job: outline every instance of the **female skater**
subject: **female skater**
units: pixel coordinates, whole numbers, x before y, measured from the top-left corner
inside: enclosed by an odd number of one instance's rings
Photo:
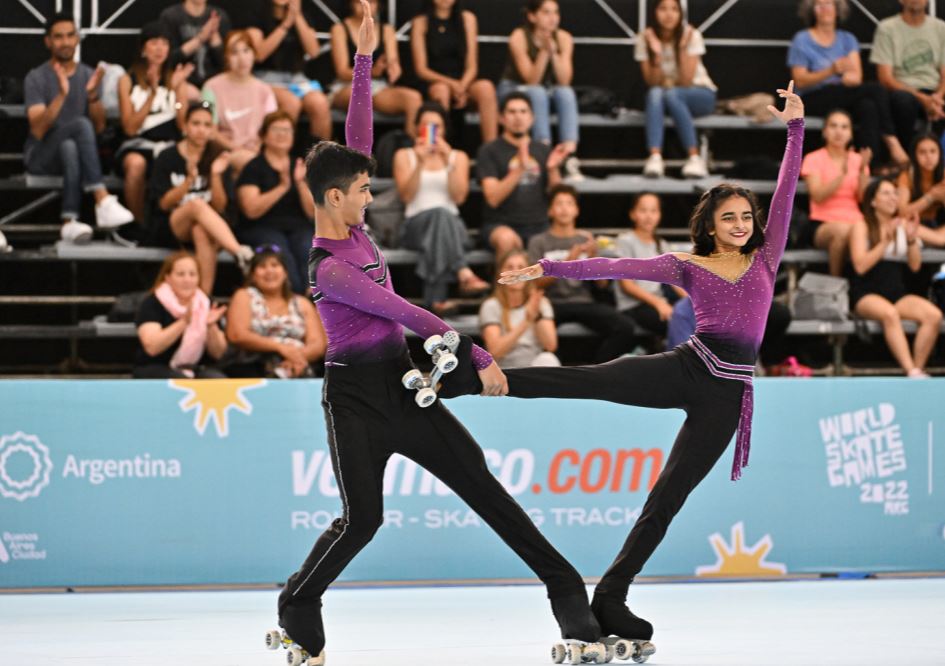
[[[343,503],[343,515],[319,538],[301,568],[290,577],[279,599],[279,620],[287,635],[313,657],[308,664],[318,664],[325,641],[321,618],[321,597],[328,586],[383,525],[383,483],[385,465],[392,454],[400,453],[431,471],[468,503],[535,572],[547,586],[552,608],[564,637],[590,642],[600,638],[600,628],[591,613],[583,581],[575,569],[544,539],[530,519],[487,468],[482,452],[470,435],[439,401],[424,409],[415,404],[414,395],[403,388],[400,377],[411,367],[402,326],[406,326],[423,337],[448,332],[449,327],[433,315],[394,294],[385,260],[363,228],[363,211],[371,199],[370,190],[372,131],[371,74],[374,28],[369,3],[362,0],[364,15],[360,28],[346,131],[349,148],[330,142],[319,143],[308,156],[308,178],[315,202],[315,237],[309,263],[311,290],[328,337],[323,401],[333,468]],[[470,354],[467,338],[464,359],[478,371],[486,396],[506,393],[505,377],[486,351],[474,346]]]
[[[737,480],[748,459],[752,409],[752,379],[754,364],[772,297],[774,278],[784,250],[801,160],[803,137],[803,104],[790,86],[777,92],[786,100],[785,111],[768,108],[788,126],[787,145],[766,228],[753,193],[731,184],[720,184],[705,193],[691,216],[692,254],[672,253],[649,259],[590,259],[566,262],[543,260],[528,268],[504,273],[499,282],[534,279],[544,276],[578,279],[643,279],[679,286],[691,295],[698,327],[688,342],[665,354],[619,359],[602,365],[564,368],[535,368],[508,370],[509,395],[526,398],[542,397],[596,399],[644,407],[685,409],[687,415],[666,464],[624,546],[596,588],[592,606],[604,634],[649,641],[653,625],[633,615],[625,605],[629,585],[662,540],[671,521],[687,497],[720,458],[734,432],[738,431],[732,478]]]

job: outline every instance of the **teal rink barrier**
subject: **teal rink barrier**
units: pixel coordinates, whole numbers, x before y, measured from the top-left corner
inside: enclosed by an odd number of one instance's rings
[[[318,381],[0,381],[0,587],[256,583],[282,581],[299,565],[316,538],[341,511],[328,451]],[[864,379],[758,380],[751,461],[739,483],[729,481],[733,446],[687,502],[643,574],[697,576],[945,570],[945,380]],[[600,576],[622,544],[666,458],[684,414],[599,403],[466,397],[447,403],[483,446],[488,465],[555,545],[587,576]],[[530,571],[449,490],[410,461],[394,457],[385,477],[386,526],[342,575],[345,581],[440,580],[534,577]]]

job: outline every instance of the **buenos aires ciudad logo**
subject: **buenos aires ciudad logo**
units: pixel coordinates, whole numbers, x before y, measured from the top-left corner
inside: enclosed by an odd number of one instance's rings
[[[48,448],[35,436],[19,431],[11,435],[0,436],[0,496],[21,501],[37,496],[49,484],[50,476],[53,467]]]

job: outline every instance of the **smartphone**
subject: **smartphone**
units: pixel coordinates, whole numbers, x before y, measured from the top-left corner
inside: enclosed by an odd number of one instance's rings
[[[427,145],[431,147],[435,146],[437,142],[438,129],[438,125],[434,123],[426,123],[421,129],[421,140]]]

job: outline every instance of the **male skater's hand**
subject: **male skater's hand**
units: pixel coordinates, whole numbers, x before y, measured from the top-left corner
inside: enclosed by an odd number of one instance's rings
[[[368,0],[360,0],[360,4],[363,12],[363,16],[358,33],[358,40],[357,55],[372,55],[374,50],[375,34],[375,26],[371,11],[371,6]]]
[[[484,369],[478,371],[483,387],[482,396],[503,396],[508,394],[509,390],[507,378],[497,364],[493,361],[491,365]]]

